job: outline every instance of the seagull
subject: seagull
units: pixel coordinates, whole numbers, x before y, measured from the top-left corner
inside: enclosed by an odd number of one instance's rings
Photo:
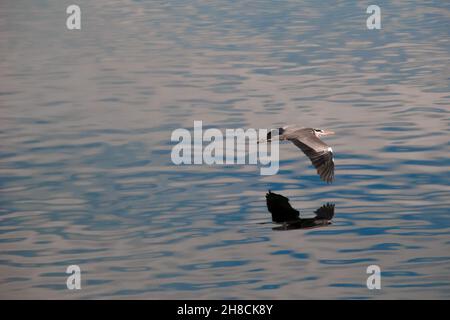
[[[283,141],[287,140],[292,142],[305,153],[317,170],[317,172],[322,180],[331,183],[334,181],[334,161],[332,148],[320,139],[321,136],[334,135],[333,131],[311,128],[304,128],[292,126],[284,126],[284,127],[269,131],[267,135],[267,139],[262,139],[257,143],[270,142],[274,139],[278,138],[278,140]]]

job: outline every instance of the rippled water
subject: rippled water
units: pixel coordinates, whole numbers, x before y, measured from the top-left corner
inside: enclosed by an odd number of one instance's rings
[[[0,3],[0,298],[277,298],[297,299],[320,298],[450,298],[449,134],[450,112],[450,4],[446,1],[380,3],[382,14],[382,30],[366,30],[366,4],[343,1],[77,1],[82,11],[82,31],[69,31],[65,28],[66,8],[72,1],[6,1]],[[170,160],[172,129],[193,127],[193,120],[203,120],[205,126],[220,128],[269,128],[290,123],[334,130],[338,135],[325,139],[335,149],[336,181],[332,186],[321,182],[307,159],[292,145],[282,144],[280,170],[277,176],[260,176],[258,166],[174,166]],[[268,188],[289,198],[292,205],[306,215],[327,202],[336,203],[335,216],[331,226],[308,230],[273,231],[264,199]],[[82,269],[82,289],[77,292],[66,290],[66,266],[77,263]],[[366,268],[373,263],[382,269],[382,290],[366,289]]]

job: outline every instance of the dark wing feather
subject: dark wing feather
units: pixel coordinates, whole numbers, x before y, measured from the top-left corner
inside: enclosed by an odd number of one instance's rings
[[[315,211],[316,215],[315,219],[321,219],[330,220],[333,218],[334,214],[335,205],[332,203],[326,203],[328,204],[324,205]]]
[[[327,181],[325,182],[330,183],[334,181],[334,162],[332,149],[326,144],[312,133],[311,134],[305,135],[303,134],[299,137],[288,139],[294,143],[298,147],[307,155],[316,169],[322,180]]]
[[[269,190],[269,193],[266,194],[266,199],[267,207],[269,211],[272,215],[272,220],[275,222],[279,222],[292,221],[298,219],[300,213],[291,206],[289,202],[289,199],[279,194],[274,193]]]

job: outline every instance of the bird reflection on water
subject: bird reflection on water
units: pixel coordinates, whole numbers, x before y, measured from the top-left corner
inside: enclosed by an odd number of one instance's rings
[[[279,194],[274,193],[269,190],[269,191],[266,195],[267,208],[272,215],[272,222],[279,223],[282,225],[273,228],[273,230],[282,230],[307,229],[321,227],[331,224],[331,220],[334,216],[335,204],[328,203],[322,206],[315,211],[316,216],[311,218],[300,218],[300,212],[292,207],[289,202],[289,199]]]

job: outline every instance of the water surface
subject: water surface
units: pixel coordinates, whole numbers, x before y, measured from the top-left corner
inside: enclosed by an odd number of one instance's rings
[[[382,4],[382,30],[366,30],[366,4],[349,1],[78,1],[82,11],[82,31],[68,31],[65,26],[67,1],[6,1],[0,3],[0,298],[190,299],[243,298],[307,299],[313,298],[374,299],[450,298],[449,134],[450,130],[450,4],[445,1],[395,1]],[[177,128],[192,128],[194,120],[202,120],[205,126],[219,128],[268,128],[289,123],[334,130],[338,135],[325,139],[335,150],[336,182],[329,186],[321,181],[308,161],[293,144],[281,144],[280,172],[274,176],[260,176],[258,166],[175,166],[170,159],[172,131]],[[292,205],[306,215],[328,202],[336,205],[333,224],[322,228],[274,232],[264,198],[268,188],[289,198]],[[66,290],[66,268],[75,263],[82,269],[82,291]],[[366,289],[366,266],[378,264],[382,271],[382,290],[373,291]]]

